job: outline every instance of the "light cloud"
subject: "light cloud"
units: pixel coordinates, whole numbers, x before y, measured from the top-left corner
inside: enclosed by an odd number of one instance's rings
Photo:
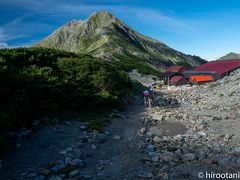
[[[89,4],[81,1],[76,3],[76,0],[75,2],[60,0],[51,1],[51,0],[7,0],[6,4],[13,6],[20,7],[32,12],[37,13],[60,16],[66,16],[66,12],[70,16],[75,16],[88,15],[94,11],[103,10],[113,12],[118,15],[118,14],[126,16],[129,18],[135,18],[136,21],[151,23],[153,23],[155,27],[156,25],[160,26],[164,29],[171,29],[176,28],[191,31],[195,30],[194,26],[189,21],[168,15],[154,9],[149,9],[141,7],[133,7],[116,4],[110,4],[106,5],[98,4],[97,2]]]
[[[8,43],[9,41],[13,41],[26,38],[37,35],[44,30],[46,30],[50,28],[52,28],[52,26],[48,24],[36,22],[26,21],[25,20],[28,16],[26,15],[24,16],[15,18],[12,21],[1,26],[0,27],[0,42],[4,42]],[[26,43],[29,44],[29,42]]]
[[[157,10],[139,7],[131,7],[119,5],[97,5],[79,4],[81,5],[73,4],[69,4],[63,3],[55,9],[56,13],[58,12],[62,13],[63,12],[74,14],[88,14],[94,11],[103,10],[114,12],[114,14],[118,15],[118,14],[142,23],[147,23],[152,24],[153,27],[161,27],[163,31],[164,30],[171,30],[175,31],[176,29],[191,31],[195,31],[196,29],[191,23],[190,21],[183,19],[182,19],[165,14]]]
[[[26,38],[36,35],[49,33],[58,26],[66,22],[61,22],[61,19],[68,20],[66,19],[86,17],[95,11],[103,10],[112,12],[115,15],[121,19],[129,21],[126,23],[131,26],[135,24],[141,24],[149,29],[153,30],[157,32],[161,31],[179,33],[195,32],[197,28],[194,26],[198,23],[195,23],[189,20],[170,15],[155,9],[151,9],[142,7],[121,5],[115,3],[109,4],[100,4],[96,2],[90,4],[82,1],[78,2],[59,0],[52,1],[50,0],[10,0],[3,2],[0,1],[0,6],[9,6],[22,9],[27,13],[21,17],[15,18],[10,22],[4,25],[0,26],[0,42],[8,42],[14,40]],[[41,19],[37,22],[36,18],[26,21],[28,16],[36,16]],[[42,20],[47,17],[53,21],[57,20],[53,25],[48,22],[48,20]],[[30,44],[30,41],[25,43]]]

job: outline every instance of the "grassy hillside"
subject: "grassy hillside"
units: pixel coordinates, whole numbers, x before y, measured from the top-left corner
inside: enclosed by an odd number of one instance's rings
[[[76,114],[84,112],[99,112],[103,110],[121,107],[121,98],[131,87],[131,83],[127,73],[120,68],[103,60],[89,56],[85,56],[58,50],[37,48],[20,48],[16,49],[1,49],[0,52],[0,144],[4,142],[4,138],[9,131],[15,130],[22,126],[27,126],[31,124],[33,120],[40,119],[44,117],[49,117],[64,116],[70,114]]]

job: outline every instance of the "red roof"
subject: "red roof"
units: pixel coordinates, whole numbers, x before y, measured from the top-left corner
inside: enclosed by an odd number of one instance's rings
[[[230,71],[232,71],[238,68],[240,68],[240,60],[220,60],[216,61],[211,61],[205,64],[199,66],[192,71],[197,71],[214,72],[219,75],[222,75]]]
[[[183,76],[173,76],[170,80],[171,83],[176,83],[182,80],[183,78]]]
[[[167,67],[166,72],[181,72],[185,71],[189,69],[189,67],[183,66],[172,66],[168,68]]]

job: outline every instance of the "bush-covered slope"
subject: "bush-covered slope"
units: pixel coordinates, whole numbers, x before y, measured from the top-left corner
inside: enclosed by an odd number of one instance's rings
[[[19,48],[17,49],[1,49],[0,52],[0,138],[9,131],[31,123],[34,120],[47,116],[56,116],[64,114],[68,114],[79,113],[89,111],[97,111],[104,108],[107,109],[115,108],[119,106],[120,99],[125,92],[131,87],[131,83],[127,74],[116,66],[114,66],[105,61],[89,56],[82,56],[67,52],[58,50],[37,48]]]

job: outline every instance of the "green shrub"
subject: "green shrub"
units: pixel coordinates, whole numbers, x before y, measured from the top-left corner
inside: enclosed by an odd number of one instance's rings
[[[218,97],[223,97],[225,95],[222,93],[218,95],[220,96]]]
[[[63,116],[67,114],[79,114],[89,112],[101,112],[101,109],[107,110],[120,107],[122,109],[121,98],[132,86],[128,75],[120,68],[100,59],[95,58],[90,56],[78,55],[72,53],[50,49],[36,48],[20,48],[16,49],[0,49],[0,136],[2,136],[8,131],[17,129],[22,126],[26,126],[32,123],[32,121],[46,116],[51,117]]]

